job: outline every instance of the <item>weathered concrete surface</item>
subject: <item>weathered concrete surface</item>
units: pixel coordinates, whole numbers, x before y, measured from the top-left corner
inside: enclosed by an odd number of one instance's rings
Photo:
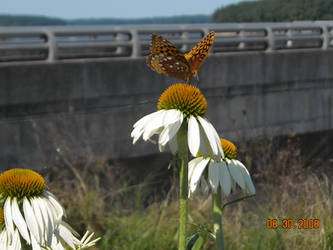
[[[66,159],[79,161],[81,157],[93,152],[113,159],[147,155],[158,152],[155,144],[139,142],[133,146],[130,137],[132,125],[141,117],[156,110],[156,103],[162,91],[170,85],[180,81],[156,74],[149,69],[143,59],[78,60],[54,63],[25,63],[0,65],[0,163],[2,169],[14,166],[18,164],[39,167],[47,166],[54,163],[57,159]],[[319,131],[333,128],[333,51],[309,50],[267,53],[261,52],[242,53],[210,56],[200,70],[200,86],[209,103],[207,117],[213,124],[221,136],[234,140],[239,140],[261,136],[269,137],[278,135]]]

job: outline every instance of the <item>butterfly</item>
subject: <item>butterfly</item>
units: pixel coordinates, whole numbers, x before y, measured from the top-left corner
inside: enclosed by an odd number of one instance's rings
[[[152,34],[152,43],[150,49],[151,53],[148,57],[147,61],[147,65],[153,70],[159,73],[164,74],[170,77],[181,79],[188,82],[194,77],[198,77],[198,71],[200,67],[205,60],[211,48],[214,41],[215,32],[211,32],[203,38],[196,46],[194,46],[190,52],[186,54],[184,54],[180,51],[170,42],[161,36],[157,34]]]

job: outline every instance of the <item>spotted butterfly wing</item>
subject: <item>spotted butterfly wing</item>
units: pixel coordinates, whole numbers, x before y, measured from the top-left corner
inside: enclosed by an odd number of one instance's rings
[[[171,43],[159,35],[155,34],[152,34],[152,43],[150,48],[152,53],[148,57],[147,61],[147,65],[153,70],[159,73],[163,74],[183,80],[187,82],[192,78],[191,76],[190,67],[182,52],[181,52]]]
[[[215,34],[215,32],[211,32],[203,38],[197,45],[193,47],[191,51],[184,56],[188,63],[190,67],[191,72],[193,76],[197,76],[199,68],[200,68],[202,64],[205,60],[214,42]]]
[[[156,34],[152,34],[152,44],[150,48],[152,53],[152,54],[148,56],[147,65],[153,70],[159,73],[163,74],[183,80],[187,82],[191,80],[193,76],[197,76],[200,67],[206,58],[213,43],[214,42],[215,32],[210,32],[207,36],[194,47],[190,52],[185,55],[176,48],[173,44],[162,37]]]

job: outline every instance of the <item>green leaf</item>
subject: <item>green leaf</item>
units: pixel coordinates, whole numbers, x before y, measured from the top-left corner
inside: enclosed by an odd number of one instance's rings
[[[186,239],[186,250],[199,250],[202,246],[203,242],[203,238],[200,235],[198,231],[191,236]]]
[[[202,232],[206,233],[215,240],[216,237],[215,236],[213,232],[212,232],[206,227],[202,225],[192,222],[189,222],[187,223],[196,227]]]

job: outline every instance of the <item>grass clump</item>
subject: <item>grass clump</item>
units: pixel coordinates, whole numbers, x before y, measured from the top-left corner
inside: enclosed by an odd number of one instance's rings
[[[333,249],[333,189],[331,173],[332,161],[329,157],[321,158],[320,162],[313,160],[304,165],[304,153],[296,136],[280,139],[251,141],[239,146],[239,158],[249,170],[253,179],[258,194],[254,197],[224,208],[223,223],[226,250],[275,249],[279,250],[298,249]],[[97,236],[102,236],[95,249],[127,249],[177,249],[178,218],[177,183],[172,171],[162,164],[156,169],[128,168],[120,167],[114,163],[101,158],[88,164],[71,164],[68,160],[64,169],[48,169],[46,174],[50,188],[65,206],[68,216],[68,222],[82,234],[85,228],[96,232]],[[190,201],[189,221],[202,225],[212,231],[211,197],[199,193]],[[268,229],[266,225],[267,219],[293,219],[295,223],[299,219],[319,219],[320,229]],[[215,249],[214,242],[207,233],[201,231],[204,241],[203,249]],[[228,201],[241,197],[239,191],[229,196]],[[190,224],[188,230],[192,233],[201,230]]]

